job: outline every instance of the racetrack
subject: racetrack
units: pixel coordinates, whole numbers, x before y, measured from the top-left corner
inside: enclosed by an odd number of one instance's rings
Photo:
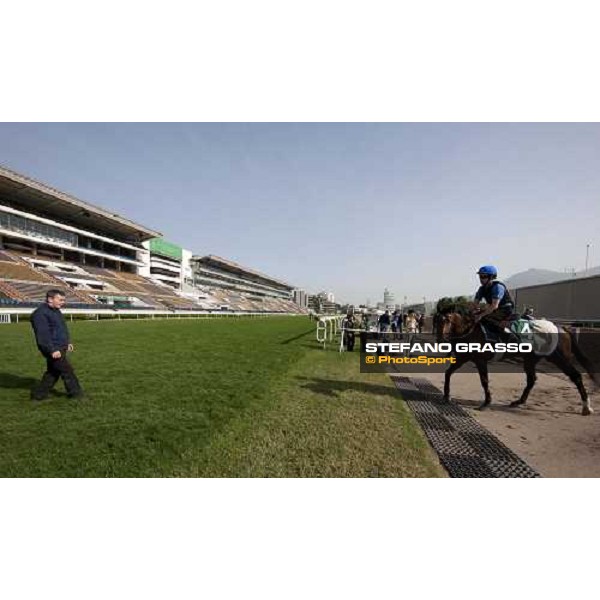
[[[584,382],[590,394],[592,407],[597,411],[592,415],[585,417],[580,414],[581,404],[577,390],[565,375],[538,373],[538,380],[524,408],[508,408],[509,403],[518,398],[525,384],[525,374],[495,373],[490,374],[490,388],[492,395],[492,405],[485,412],[476,409],[483,399],[483,392],[476,372],[469,372],[473,365],[468,365],[451,377],[451,398],[464,407],[483,425],[529,464],[545,477],[600,477],[600,394],[595,393],[588,377],[584,375]],[[444,382],[444,373],[419,373],[417,377],[425,377],[441,390]]]

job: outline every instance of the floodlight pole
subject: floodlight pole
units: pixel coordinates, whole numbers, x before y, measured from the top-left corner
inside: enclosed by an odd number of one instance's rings
[[[589,250],[589,249],[591,245],[592,244],[588,243],[586,245],[586,250],[585,269],[584,273],[586,277],[587,276],[588,270]]]

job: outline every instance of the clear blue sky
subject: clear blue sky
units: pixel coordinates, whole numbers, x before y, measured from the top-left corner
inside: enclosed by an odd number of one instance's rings
[[[496,263],[504,277],[531,267],[559,270],[584,267],[586,242],[592,242],[590,266],[597,264],[600,256],[600,124],[11,124],[0,124],[0,163],[6,166],[162,232],[166,238],[199,254],[216,253],[313,291],[334,291],[336,299],[357,302],[381,300],[384,286],[394,292],[398,301],[428,299],[475,290],[477,281],[474,270],[482,263]]]

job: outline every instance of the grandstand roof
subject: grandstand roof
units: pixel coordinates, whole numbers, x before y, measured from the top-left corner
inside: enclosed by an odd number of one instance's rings
[[[34,180],[4,167],[0,166],[0,196],[17,207],[27,211],[61,220],[81,229],[103,233],[116,238],[121,238],[130,241],[141,242],[151,238],[160,237],[160,233],[133,222],[125,218],[83,201],[40,182]]]
[[[285,282],[255,270],[243,266],[233,261],[214,255],[207,255],[205,256],[193,256],[192,260],[208,265],[213,265],[231,271],[243,274],[249,274],[267,281],[291,289],[295,287]]]

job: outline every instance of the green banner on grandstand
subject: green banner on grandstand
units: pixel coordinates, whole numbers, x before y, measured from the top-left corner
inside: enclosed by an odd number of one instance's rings
[[[150,249],[151,253],[160,255],[175,259],[181,262],[182,258],[182,248],[176,245],[161,238],[154,238],[150,240]]]

